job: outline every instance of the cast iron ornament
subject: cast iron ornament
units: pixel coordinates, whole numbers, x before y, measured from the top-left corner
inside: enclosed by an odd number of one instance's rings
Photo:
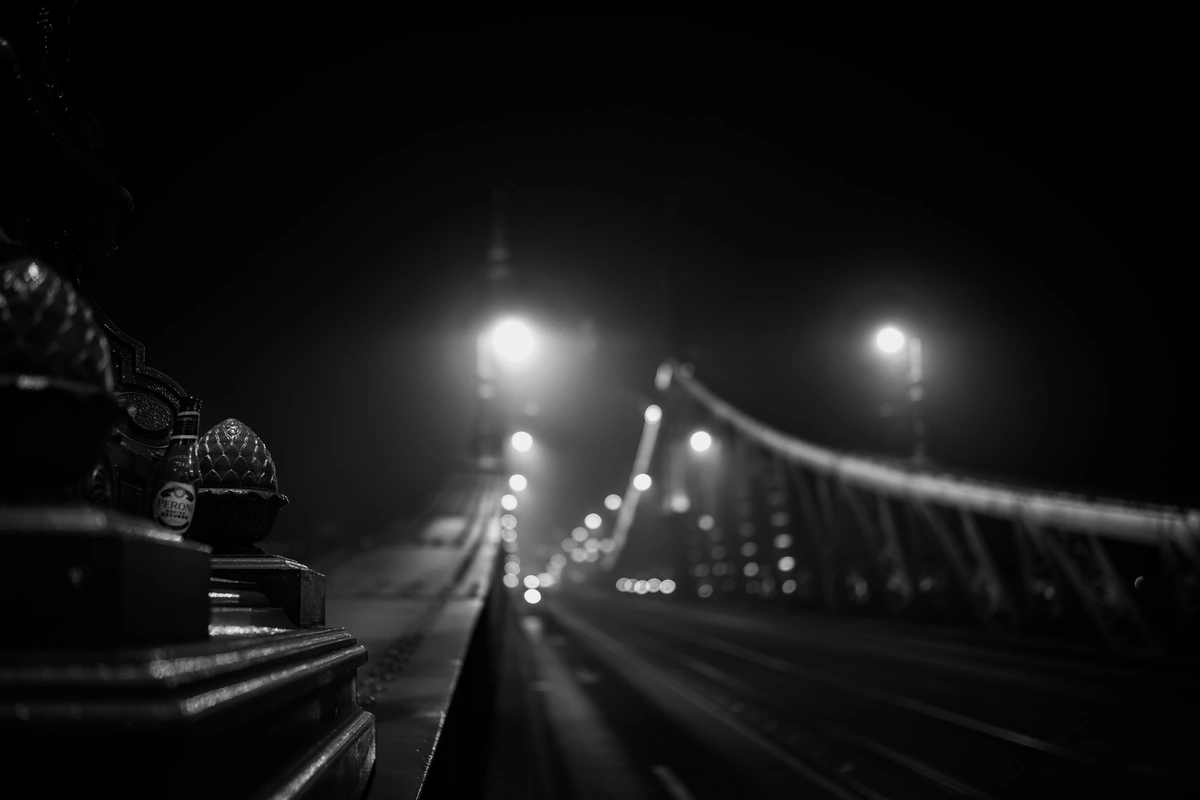
[[[232,418],[219,423],[202,436],[197,443],[200,473],[195,516],[188,534],[190,538],[219,547],[247,548],[268,538],[279,509],[288,503],[287,497],[279,492],[274,461],[262,440],[245,424]]]
[[[0,415],[9,422],[5,445],[5,457],[0,460],[0,492],[17,500],[35,500],[46,492],[82,480],[99,461],[102,446],[119,413],[108,345],[85,299],[70,282],[41,260],[23,256],[0,266]]]

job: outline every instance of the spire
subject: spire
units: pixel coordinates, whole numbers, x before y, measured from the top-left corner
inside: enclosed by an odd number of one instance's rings
[[[511,267],[509,261],[509,252],[505,242],[505,230],[503,208],[505,193],[503,189],[495,189],[493,196],[493,220],[491,238],[491,242],[488,253],[488,278],[493,280],[511,277]]]

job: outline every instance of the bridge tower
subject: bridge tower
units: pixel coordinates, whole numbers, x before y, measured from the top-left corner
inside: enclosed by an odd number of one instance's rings
[[[507,430],[503,399],[499,396],[494,351],[487,339],[491,326],[512,295],[513,272],[510,253],[507,245],[504,209],[506,194],[502,188],[493,191],[493,206],[491,232],[484,275],[483,301],[476,322],[477,332],[477,408],[472,447],[478,465],[486,469],[503,469],[504,440]]]

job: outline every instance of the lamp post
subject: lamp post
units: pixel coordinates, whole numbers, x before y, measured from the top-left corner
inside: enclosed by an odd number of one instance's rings
[[[913,436],[913,462],[919,464],[927,463],[926,431],[923,413],[924,386],[923,379],[922,342],[918,336],[907,336],[897,328],[889,326],[882,329],[876,335],[876,344],[883,352],[891,354],[906,348],[908,357],[908,393],[910,402]]]

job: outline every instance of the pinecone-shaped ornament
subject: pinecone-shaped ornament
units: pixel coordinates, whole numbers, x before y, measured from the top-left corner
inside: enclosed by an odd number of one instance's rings
[[[19,501],[54,493],[54,489],[81,480],[97,463],[105,436],[119,417],[109,349],[85,299],[69,281],[39,259],[19,258],[0,265],[0,414],[9,423],[4,458],[0,460],[0,495]]]
[[[278,510],[288,503],[287,497],[279,492],[274,461],[261,438],[242,422],[231,418],[214,426],[197,441],[200,475],[195,516],[188,534],[190,538],[213,545],[215,551],[243,551],[266,539],[272,529]]]

